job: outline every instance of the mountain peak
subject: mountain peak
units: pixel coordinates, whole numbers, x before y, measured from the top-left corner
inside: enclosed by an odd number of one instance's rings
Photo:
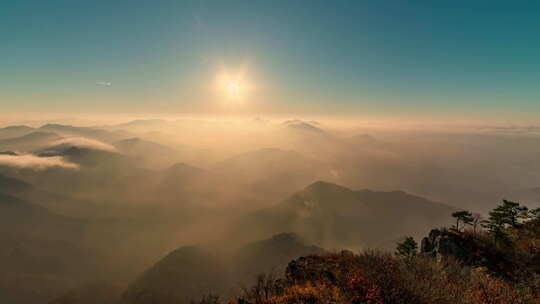
[[[33,128],[25,125],[12,125],[14,126],[8,126],[1,129],[3,130],[33,130]]]
[[[353,192],[351,189],[332,183],[320,180],[309,185],[303,190],[304,192],[315,193],[340,192]]]
[[[305,242],[301,239],[301,237],[295,233],[289,232],[283,232],[285,233],[280,233],[273,236],[269,239],[269,241],[277,243],[301,243]]]
[[[204,170],[200,168],[189,165],[183,162],[179,162],[174,164],[165,170],[170,174],[175,175],[181,174],[179,175],[184,176],[187,174],[189,176],[196,175],[204,172],[206,170]]]
[[[39,128],[42,129],[60,128],[76,128],[70,125],[65,125],[53,123],[49,123],[44,125],[43,125]]]

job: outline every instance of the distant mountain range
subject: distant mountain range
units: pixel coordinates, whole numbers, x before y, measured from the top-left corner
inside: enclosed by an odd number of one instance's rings
[[[10,290],[9,303],[41,303],[57,297],[57,304],[82,303],[95,295],[93,302],[104,303],[111,297],[133,303],[145,303],[162,297],[164,291],[180,302],[199,297],[202,291],[218,291],[226,293],[262,272],[277,270],[290,260],[304,254],[336,249],[391,248],[405,235],[420,237],[433,228],[448,225],[456,208],[408,193],[420,193],[404,187],[407,191],[377,191],[365,189],[395,189],[402,184],[438,192],[441,186],[455,191],[463,181],[473,181],[480,175],[470,177],[456,169],[456,174],[437,179],[439,173],[447,172],[428,160],[407,157],[417,150],[401,155],[399,142],[389,142],[362,132],[357,136],[340,138],[317,122],[294,120],[272,126],[268,132],[287,143],[277,148],[234,147],[200,168],[186,160],[182,147],[172,148],[148,134],[131,134],[134,129],[177,127],[174,123],[159,121],[135,121],[125,126],[126,132],[118,126],[89,128],[52,124],[37,128],[17,126],[0,129],[0,156],[4,161],[0,167],[0,266],[10,271],[0,274],[0,291]],[[62,167],[11,167],[5,160],[25,156],[66,162],[77,165],[70,169]],[[528,184],[514,192],[508,191],[508,196],[538,201],[540,190]],[[470,182],[466,185],[473,191],[490,192]],[[134,277],[144,269],[148,269],[138,280]]]
[[[34,131],[35,129],[31,127],[25,126],[7,126],[9,127],[0,128],[0,139],[4,139],[13,138],[26,135]]]
[[[53,141],[62,138],[54,132],[48,132],[36,131],[17,137],[10,138],[4,139],[0,139],[0,150],[4,150],[6,149],[10,150],[25,151],[31,151],[42,147],[48,144]]]
[[[136,138],[129,138],[114,142],[113,145],[122,153],[131,157],[142,166],[150,168],[162,168],[177,162],[181,159],[179,151],[154,142],[135,137]]]
[[[54,124],[47,124],[40,127],[39,129],[45,131],[54,132],[63,136],[79,136],[98,140],[106,142],[112,142],[120,140],[126,138],[127,134],[117,131],[110,131],[97,128],[85,127],[78,127],[66,125]]]
[[[452,212],[457,209],[449,206],[429,201],[429,200],[400,191],[382,192],[368,190],[356,191],[334,184],[319,181],[294,194],[274,207],[257,211],[246,217],[239,223],[239,227],[249,227],[253,235],[262,236],[279,232],[295,232],[310,241],[328,248],[352,248],[373,247],[392,248],[397,240],[404,235],[420,235],[430,229],[448,223]]]

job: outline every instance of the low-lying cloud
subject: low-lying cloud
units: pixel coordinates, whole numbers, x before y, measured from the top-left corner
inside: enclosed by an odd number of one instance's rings
[[[41,157],[29,154],[23,155],[9,155],[5,154],[0,156],[0,166],[5,166],[19,168],[38,170],[42,170],[53,167],[58,167],[72,169],[77,169],[80,167],[76,164],[65,161],[62,157],[58,156],[48,157]]]
[[[72,147],[83,148],[88,149],[99,150],[118,153],[119,152],[114,146],[95,140],[82,137],[71,137],[67,138],[63,138],[52,142],[50,146],[47,150],[62,151],[66,150]]]

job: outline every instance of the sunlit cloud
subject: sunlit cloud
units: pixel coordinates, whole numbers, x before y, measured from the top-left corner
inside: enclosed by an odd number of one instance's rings
[[[47,150],[60,151],[64,151],[68,149],[73,147],[105,151],[110,152],[114,152],[118,153],[119,152],[114,146],[95,140],[82,137],[71,137],[67,138],[63,138],[52,142]]]
[[[42,170],[53,167],[58,167],[72,169],[77,169],[80,167],[78,165],[70,162],[65,161],[62,157],[58,156],[48,157],[40,157],[33,155],[29,154],[23,155],[5,155],[0,155],[0,166],[5,166],[19,168],[38,170]]]
[[[96,82],[96,85],[101,86],[111,86],[112,84],[112,82],[100,81]]]

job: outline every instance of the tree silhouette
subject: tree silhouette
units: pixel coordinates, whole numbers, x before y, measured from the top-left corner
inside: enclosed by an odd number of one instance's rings
[[[468,211],[464,210],[462,211],[457,211],[453,213],[452,212],[452,217],[456,218],[456,225],[454,226],[456,231],[460,231],[460,223],[464,224],[463,225],[463,229],[466,225],[473,223],[474,219],[472,213]]]
[[[525,219],[529,216],[528,209],[526,206],[522,206],[518,203],[513,201],[503,200],[502,204],[498,206],[490,212],[488,220],[484,222],[483,226],[490,232],[497,242],[498,241],[506,238],[506,234],[505,229],[508,227],[513,227],[515,228],[520,226],[520,220]]]
[[[472,216],[472,221],[470,225],[472,225],[474,234],[478,233],[477,232],[477,229],[479,225],[483,222],[482,215],[479,213],[473,213]]]
[[[518,203],[513,201],[503,200],[503,204],[498,206],[492,211],[496,216],[500,217],[504,224],[513,227],[518,227],[521,219],[525,219],[528,214],[528,209],[526,206],[522,206]]]
[[[416,255],[417,253],[418,245],[414,239],[413,237],[409,236],[407,237],[406,237],[404,241],[400,243],[398,243],[396,250],[396,255],[408,258],[410,258]]]

